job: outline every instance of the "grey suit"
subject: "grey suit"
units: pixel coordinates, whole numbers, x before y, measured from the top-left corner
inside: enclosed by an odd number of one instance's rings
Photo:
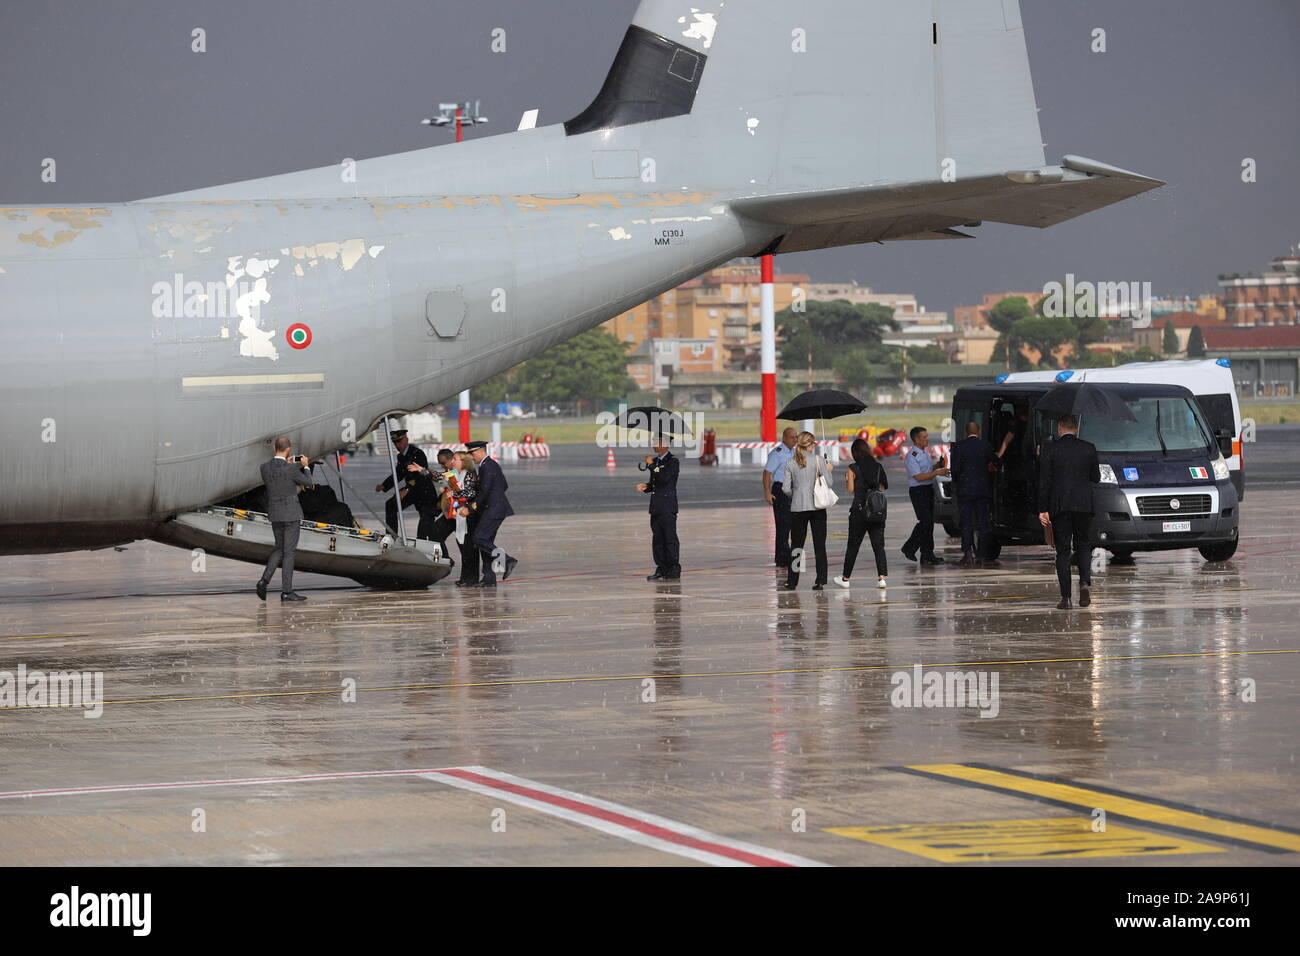
[[[264,585],[269,583],[277,566],[282,568],[282,594],[293,594],[293,581],[294,555],[299,537],[300,525],[303,515],[298,499],[298,487],[314,484],[309,471],[278,456],[261,465],[260,470],[267,494],[267,515],[271,522],[276,546],[269,558],[261,580]]]

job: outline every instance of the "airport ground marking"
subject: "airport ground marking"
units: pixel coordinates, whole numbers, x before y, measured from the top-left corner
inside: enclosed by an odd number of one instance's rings
[[[643,681],[648,678],[682,680],[831,673],[848,673],[908,669],[919,665],[926,668],[999,667],[1041,664],[1088,663],[1108,663],[1170,659],[1192,659],[1281,654],[1300,654],[1300,649],[1258,649],[1246,651],[1220,651],[1118,656],[1098,655],[1089,657],[1032,659],[861,665],[833,665],[803,668],[785,668],[720,672],[701,672],[670,675],[641,673],[613,675],[575,676],[489,681],[396,685],[357,688],[358,693],[446,690],[492,687]],[[251,691],[226,694],[107,699],[102,704],[150,704],[339,695],[339,687],[278,691]],[[2,707],[0,711],[46,710],[59,709],[50,705],[36,706]],[[65,706],[80,709],[84,705],[78,704]]]
[[[1226,852],[1223,848],[1172,836],[1158,837],[1140,830],[1109,824],[1103,832],[1093,831],[1091,820],[1084,815],[1071,817],[824,828],[825,832],[921,856],[944,863],[1057,861],[1099,857],[1140,856]]]
[[[824,866],[817,861],[711,833],[696,827],[614,803],[479,766],[319,773],[279,777],[254,777],[45,789],[0,792],[0,800],[147,792],[368,779],[387,777],[417,777],[533,809],[642,846],[717,866],[754,866],[775,867]]]
[[[540,811],[640,845],[717,866],[823,866],[816,861],[720,836],[694,827],[624,806],[482,767],[464,767],[426,773],[429,779]]]
[[[1300,830],[1098,785],[1078,783],[1061,778],[978,763],[897,766],[889,769],[922,777],[986,790],[1089,813],[1096,808],[1103,808],[1109,818],[1127,821],[1183,835],[1205,837],[1236,846],[1276,854],[1300,851]]]

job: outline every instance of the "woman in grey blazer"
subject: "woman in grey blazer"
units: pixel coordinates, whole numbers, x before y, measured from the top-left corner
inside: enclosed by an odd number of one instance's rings
[[[798,435],[793,456],[783,465],[779,475],[773,475],[773,482],[779,478],[790,499],[791,519],[791,549],[802,549],[811,525],[816,562],[816,577],[813,590],[823,590],[827,582],[828,564],[826,549],[827,518],[825,510],[816,508],[814,502],[814,486],[819,475],[829,480],[831,467],[816,451],[816,436],[806,430]],[[795,567],[806,562],[806,555],[801,554],[799,560],[791,563],[784,589],[793,590],[797,587],[799,572]]]

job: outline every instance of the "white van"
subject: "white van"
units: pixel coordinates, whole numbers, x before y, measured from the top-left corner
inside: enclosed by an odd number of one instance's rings
[[[1244,499],[1244,468],[1242,419],[1229,358],[1136,362],[1110,367],[1057,371],[1038,371],[1002,374],[995,379],[996,383],[1031,383],[1053,381],[1181,385],[1192,392],[1214,431],[1214,436],[1226,461],[1239,500]]]

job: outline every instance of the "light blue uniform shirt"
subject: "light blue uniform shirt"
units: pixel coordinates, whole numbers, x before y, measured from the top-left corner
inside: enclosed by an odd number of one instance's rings
[[[932,486],[935,482],[933,477],[926,480],[919,480],[915,477],[922,473],[933,471],[937,466],[932,460],[927,450],[912,446],[905,458],[905,465],[908,487]]]
[[[777,483],[781,481],[780,475],[785,463],[793,458],[793,450],[781,442],[769,455],[763,469],[772,476],[772,481]]]

